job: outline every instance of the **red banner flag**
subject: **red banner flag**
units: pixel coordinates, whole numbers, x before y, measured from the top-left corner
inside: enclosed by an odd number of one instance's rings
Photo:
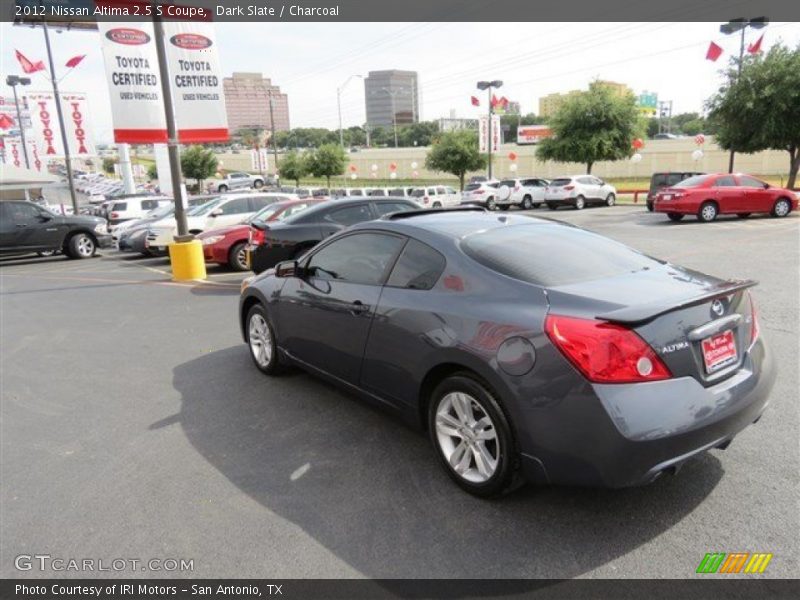
[[[752,54],[756,54],[760,52],[764,34],[762,34],[755,43],[748,45],[748,52]]]
[[[71,58],[66,62],[65,66],[70,68],[74,68],[75,67],[84,59],[86,55],[79,55]]]
[[[706,55],[707,60],[715,61],[723,54],[723,49],[718,45],[712,41],[709,46]]]
[[[0,113],[0,129],[7,129],[14,125],[14,120],[9,115],[4,113]]]
[[[30,74],[42,70],[46,70],[43,61],[32,62],[23,55],[20,51],[16,50],[16,58],[20,64],[25,74]]]
[[[491,106],[493,107],[497,107],[499,103],[498,99],[497,99],[496,95],[493,94],[491,98]]]
[[[471,103],[472,105],[477,107],[480,106],[480,103],[478,98],[474,96],[471,96]]]

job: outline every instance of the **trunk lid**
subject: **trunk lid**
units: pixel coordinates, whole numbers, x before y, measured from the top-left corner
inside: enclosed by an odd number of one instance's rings
[[[672,265],[665,264],[658,267],[597,280],[587,281],[548,288],[547,292],[551,313],[601,320],[631,328],[649,344],[675,377],[692,376],[704,386],[710,386],[731,375],[741,367],[744,357],[752,342],[752,305],[746,289],[755,285],[754,281],[726,281]]]

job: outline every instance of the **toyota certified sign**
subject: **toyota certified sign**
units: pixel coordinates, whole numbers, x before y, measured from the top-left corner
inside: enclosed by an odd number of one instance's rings
[[[170,39],[171,44],[179,48],[187,50],[203,50],[208,48],[213,44],[212,40],[202,35],[191,33],[182,33],[172,36]]]
[[[149,35],[143,31],[132,28],[114,28],[107,31],[105,35],[107,39],[118,44],[131,45],[140,45],[147,44],[151,39]]]

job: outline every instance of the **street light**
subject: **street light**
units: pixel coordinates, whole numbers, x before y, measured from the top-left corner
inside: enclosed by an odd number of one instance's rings
[[[740,48],[739,57],[737,65],[737,81],[741,74],[744,52],[745,36],[745,32],[748,26],[754,29],[761,29],[768,25],[769,19],[764,16],[750,19],[741,18],[733,19],[728,22],[721,25],[720,30],[721,34],[729,35],[740,31]],[[729,160],[729,173],[733,173],[735,151],[731,150]]]
[[[31,79],[26,77],[21,77],[14,75],[9,75],[6,79],[6,84],[12,87],[18,123],[22,144],[26,168],[30,170],[30,166],[25,137],[24,126],[22,119],[16,87],[18,85],[26,86],[31,84]]]
[[[488,166],[487,179],[492,179],[492,117],[493,113],[492,96],[492,89],[500,88],[503,84],[503,80],[494,80],[492,81],[481,81],[477,82],[477,88],[480,90],[486,90],[489,110],[487,138],[488,160]]]
[[[341,99],[341,94],[347,84],[354,78],[363,78],[363,76],[355,74],[348,77],[337,89],[337,103],[338,109],[339,129],[340,145],[344,148],[343,129],[342,122]]]

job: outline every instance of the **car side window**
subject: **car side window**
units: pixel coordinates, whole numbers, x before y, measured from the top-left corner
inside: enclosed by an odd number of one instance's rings
[[[715,184],[716,187],[736,187],[737,185],[735,179],[731,176],[725,176],[718,178]]]
[[[406,240],[397,236],[375,233],[358,233],[337,239],[313,254],[306,265],[308,275],[313,278],[371,285],[381,285],[389,268]]]
[[[405,203],[399,202],[379,202],[374,205],[379,215],[383,215],[396,212],[405,212],[413,209],[414,208]]]
[[[457,194],[457,193],[454,188],[450,187],[446,187],[445,189],[447,194]]]
[[[113,204],[111,208],[111,211],[126,211],[127,209],[127,202],[118,202],[114,204]]]
[[[228,202],[221,207],[222,214],[226,215],[239,214],[243,214],[251,211],[250,206],[250,199],[245,197],[235,199]]]
[[[266,206],[274,201],[274,198],[260,197],[249,197],[250,203],[250,212],[255,212],[260,210]]]
[[[29,222],[34,220],[42,214],[39,208],[31,204],[13,202],[15,203],[9,203],[8,210],[8,215],[12,222]]]
[[[739,179],[741,186],[755,188],[764,189],[764,183],[754,178],[747,176],[741,176]]]
[[[406,245],[402,253],[394,267],[387,282],[387,286],[419,290],[429,290],[435,285],[444,270],[446,263],[445,259],[441,254],[425,244],[412,239]]]
[[[582,184],[586,184],[591,185],[592,183],[592,179],[588,177],[579,177],[581,178],[577,178],[577,181]]]
[[[365,203],[346,207],[335,210],[328,214],[324,219],[342,225],[347,226],[370,220],[374,218],[370,209],[369,205]]]
[[[445,188],[443,187],[437,187],[436,189],[436,193],[439,195],[443,195],[446,194]]]

